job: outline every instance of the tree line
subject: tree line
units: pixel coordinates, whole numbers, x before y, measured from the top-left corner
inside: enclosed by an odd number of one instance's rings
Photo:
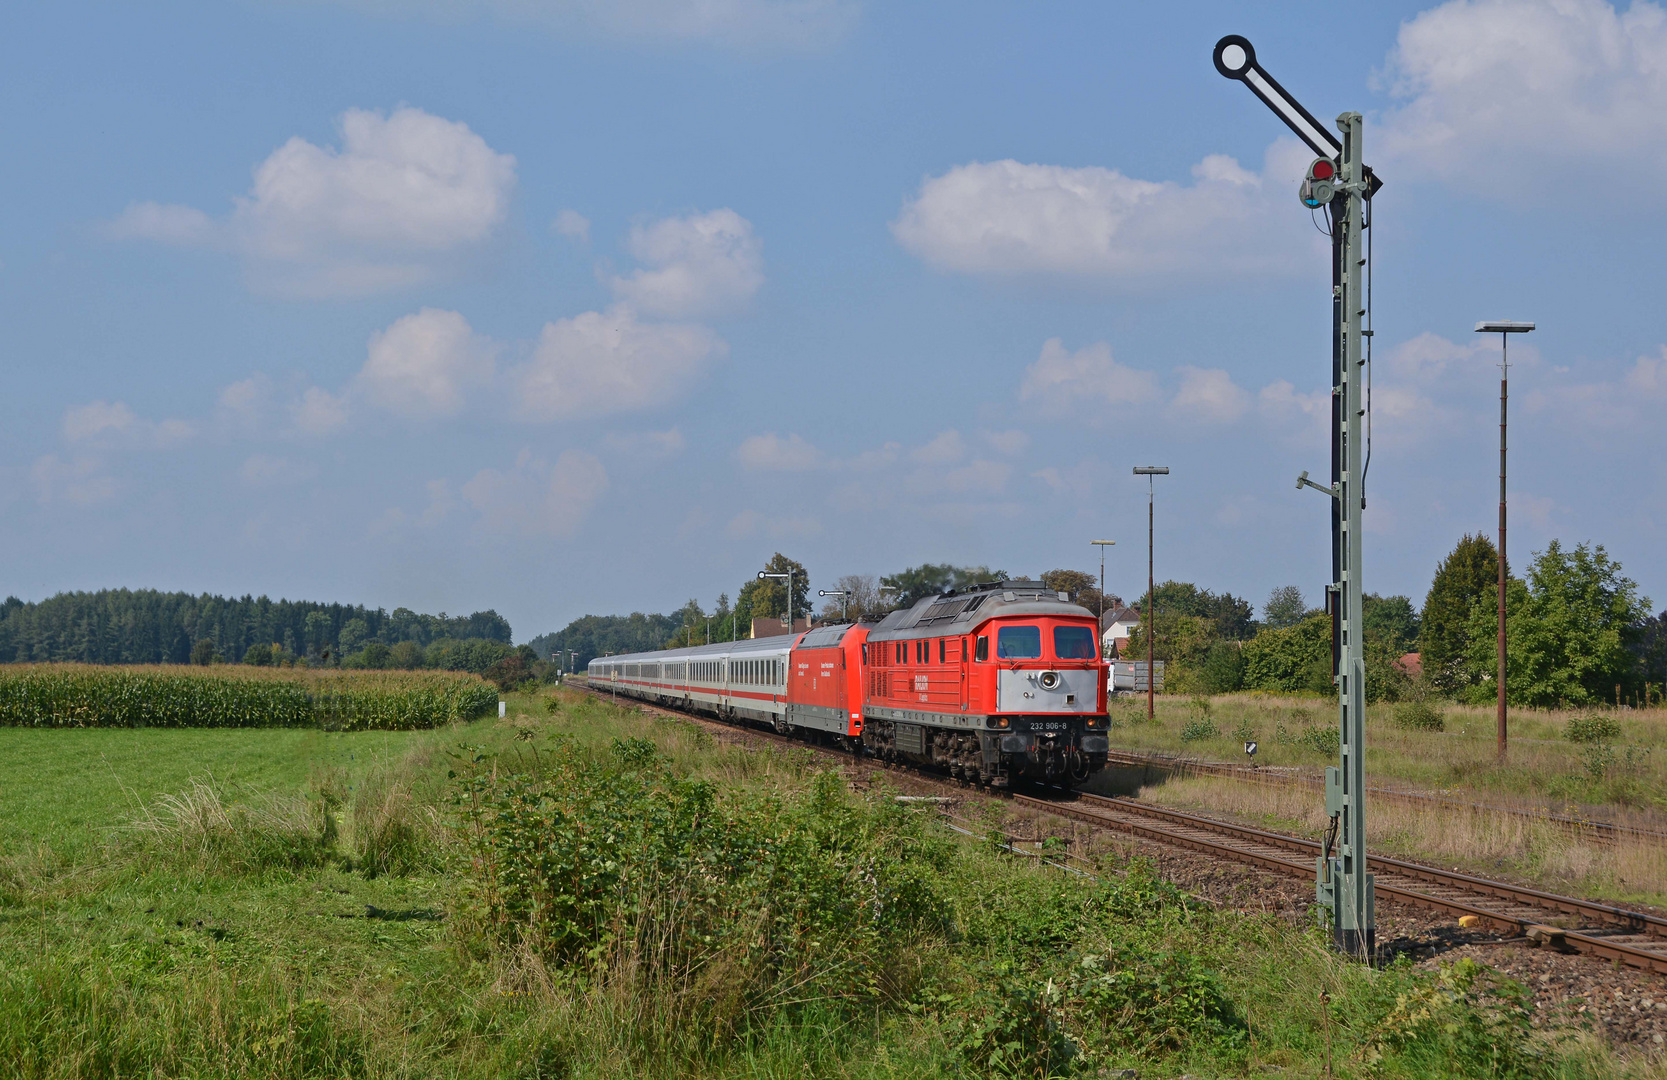
[[[258,665],[303,663],[368,667],[441,667],[458,670],[484,670],[513,652],[511,624],[491,610],[460,616],[420,614],[402,607],[391,612],[361,606],[244,596],[239,598],[150,590],[117,589],[64,593],[33,603],[9,596],[0,607],[0,662],[72,661],[105,664],[245,662]]]
[[[1660,696],[1667,679],[1667,611],[1651,618],[1648,603],[1600,544],[1565,548],[1555,540],[1534,558],[1526,578],[1507,577],[1508,695],[1518,705],[1576,705]],[[1297,585],[1276,587],[1263,604],[1260,619],[1250,600],[1174,579],[1156,586],[1149,607],[1145,595],[1128,604],[1140,615],[1125,652],[1144,660],[1147,635],[1155,622],[1152,654],[1167,663],[1166,688],[1172,692],[1222,693],[1240,690],[1332,694],[1332,617],[1323,606],[1310,606]],[[1497,561],[1487,537],[1466,535],[1438,567],[1421,608],[1404,595],[1366,594],[1361,619],[1370,699],[1389,700],[1430,694],[1471,701],[1491,700],[1495,663]],[[733,603],[725,592],[710,610],[693,598],[668,615],[587,616],[530,642],[539,657],[582,668],[597,656],[729,641],[749,636],[753,617],[783,617],[789,592],[782,578],[753,578],[740,585]],[[856,574],[837,578],[818,615],[824,620],[875,621],[922,598],[1010,576],[985,566],[926,563],[883,576]],[[1096,574],[1062,567],[1040,575],[1040,581],[1093,612],[1110,614],[1126,607],[1121,596],[1101,594]],[[802,564],[777,552],[762,569],[791,576],[794,614],[811,611],[810,582]]]

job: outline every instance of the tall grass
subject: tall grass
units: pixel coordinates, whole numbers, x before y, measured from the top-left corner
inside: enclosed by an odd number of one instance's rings
[[[442,672],[320,672],[290,669],[174,666],[117,667],[74,664],[0,665],[0,725],[34,727],[322,727],[333,730],[408,730],[473,719],[490,712],[498,699],[498,690],[473,674]]]

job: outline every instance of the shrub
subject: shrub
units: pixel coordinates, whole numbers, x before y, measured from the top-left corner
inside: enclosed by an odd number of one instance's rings
[[[1565,732],[1565,737],[1570,741],[1582,744],[1611,743],[1621,735],[1619,722],[1607,715],[1596,714],[1583,717],[1576,717],[1569,720]]]
[[[889,801],[853,801],[837,772],[817,775],[809,791],[786,797],[753,796],[674,776],[646,739],[625,739],[599,758],[586,756],[564,739],[537,774],[506,776],[479,754],[465,769],[456,798],[472,858],[471,916],[501,948],[530,953],[581,978],[608,975],[671,994],[674,1014],[719,1040],[754,1017],[810,1002],[835,1011],[893,997],[913,978],[909,945],[921,935],[944,937],[948,910],[931,879],[947,848],[922,818]]]
[[[1431,731],[1438,732],[1445,730],[1444,719],[1442,713],[1425,701],[1414,700],[1399,703],[1394,710],[1393,717],[1395,725],[1406,730]]]
[[[1304,729],[1296,740],[1300,745],[1327,756],[1336,756],[1340,750],[1340,732],[1336,727],[1326,726],[1311,726]]]
[[[1180,733],[1180,738],[1187,742],[1198,741],[1217,737],[1221,734],[1219,729],[1212,721],[1205,717],[1195,717],[1184,724]]]

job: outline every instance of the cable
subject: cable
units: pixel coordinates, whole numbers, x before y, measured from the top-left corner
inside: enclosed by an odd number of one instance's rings
[[[1363,334],[1365,342],[1366,392],[1365,398],[1366,426],[1366,451],[1361,480],[1361,507],[1365,507],[1366,480],[1369,470],[1372,452],[1372,347],[1374,336],[1372,321],[1373,238],[1371,204],[1369,199],[1363,199],[1363,230],[1366,235],[1366,327]]]

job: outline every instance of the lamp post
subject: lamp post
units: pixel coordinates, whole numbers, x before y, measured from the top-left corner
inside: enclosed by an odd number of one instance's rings
[[[846,621],[848,601],[851,594],[850,590],[819,590],[818,595],[821,597],[836,596],[840,599],[841,607],[841,619]]]
[[[884,603],[884,594],[888,591],[895,593],[900,593],[900,587],[880,585],[877,588],[877,594],[881,603]]]
[[[1103,638],[1105,627],[1103,626],[1105,587],[1105,547],[1114,546],[1116,542],[1111,540],[1094,540],[1090,543],[1100,548],[1100,589],[1098,625],[1097,633],[1102,637],[1099,646],[1102,656],[1105,648]]]
[[[1153,543],[1154,539],[1154,529],[1155,475],[1169,475],[1169,467],[1144,466],[1134,468],[1133,472],[1135,476],[1146,475],[1149,482],[1149,587],[1146,617],[1148,645],[1148,721],[1152,721],[1155,716],[1155,587]]]
[[[1506,484],[1508,375],[1508,341],[1511,334],[1532,332],[1536,326],[1531,322],[1504,321],[1484,321],[1476,324],[1475,333],[1499,333],[1501,337],[1501,370],[1499,442],[1500,459],[1497,561],[1497,655],[1496,664],[1497,760],[1503,765],[1507,752],[1506,653],[1506,525],[1507,517]]]
[[[793,611],[792,582],[794,571],[790,570],[782,573],[774,573],[766,571],[758,571],[758,580],[763,580],[771,578],[784,580],[786,584],[786,608],[785,625],[789,637],[793,632]]]

